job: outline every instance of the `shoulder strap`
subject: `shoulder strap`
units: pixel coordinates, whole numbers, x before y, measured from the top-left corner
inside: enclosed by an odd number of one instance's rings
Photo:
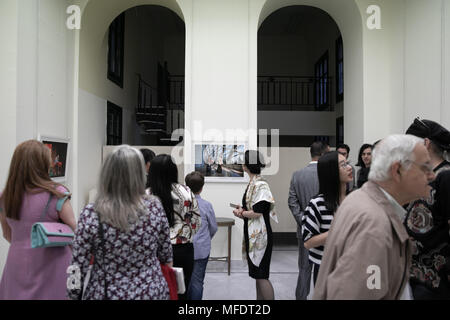
[[[41,222],[47,214],[49,206],[53,197],[53,195],[54,194],[50,193],[49,198],[45,207],[41,214],[40,219]]]
[[[57,201],[56,208],[56,209],[59,213],[62,209],[62,207],[66,200],[69,199],[70,199],[70,193],[68,192],[64,192],[64,197],[58,199]]]
[[[105,245],[105,241],[104,237],[103,226],[100,219],[99,215],[97,213],[98,219],[98,223],[99,221],[98,228],[98,234],[100,241],[100,246],[102,254],[102,267],[104,275],[104,300],[108,300],[107,295],[107,283],[106,279],[107,275],[104,267],[105,263],[105,250],[106,252]]]

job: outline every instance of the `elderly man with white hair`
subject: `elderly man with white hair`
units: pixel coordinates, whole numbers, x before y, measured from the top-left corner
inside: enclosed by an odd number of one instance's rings
[[[409,237],[402,222],[406,212],[402,206],[414,200],[428,195],[430,191],[429,183],[435,178],[430,161],[430,157],[422,139],[409,135],[391,135],[380,142],[374,150],[369,181],[361,188],[347,196],[337,211],[328,236],[313,299],[399,299],[403,296],[409,277],[409,270],[411,262],[411,253]]]

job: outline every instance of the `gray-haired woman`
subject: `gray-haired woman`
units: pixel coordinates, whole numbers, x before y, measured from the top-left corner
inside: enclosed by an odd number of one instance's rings
[[[100,174],[97,199],[94,204],[87,205],[80,214],[73,246],[72,264],[69,270],[68,294],[71,299],[80,299],[82,294],[84,299],[122,299],[126,300],[143,299],[169,299],[169,288],[161,270],[160,263],[171,265],[173,259],[169,225],[162,204],[156,197],[145,195],[145,185],[146,179],[143,156],[137,149],[125,145],[117,148],[106,160]],[[92,255],[95,259],[89,281],[84,293],[82,291],[83,284],[88,271]]]

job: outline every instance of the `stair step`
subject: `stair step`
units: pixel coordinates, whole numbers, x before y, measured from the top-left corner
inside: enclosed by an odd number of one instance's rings
[[[165,114],[159,113],[146,113],[136,112],[136,115],[139,116],[163,116],[164,118]]]
[[[161,125],[165,125],[165,123],[160,121],[143,120],[142,120],[138,121],[139,124],[152,124]]]
[[[147,129],[144,131],[149,133],[153,132],[165,132],[165,130],[161,129]]]
[[[166,107],[164,106],[141,106],[137,109],[166,109]]]

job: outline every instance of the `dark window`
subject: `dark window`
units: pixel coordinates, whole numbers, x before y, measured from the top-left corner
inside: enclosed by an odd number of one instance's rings
[[[336,41],[336,102],[339,102],[343,100],[344,88],[344,79],[343,58],[343,44],[342,37],[339,37]]]
[[[109,28],[108,55],[108,73],[107,75],[108,79],[115,83],[123,89],[124,60],[124,33],[125,13],[122,13],[112,22]]]
[[[329,145],[330,141],[330,137],[328,136],[314,136],[314,141],[320,141],[325,143]]]
[[[320,110],[325,108],[330,105],[329,84],[329,77],[328,79],[329,71],[329,67],[328,50],[317,62],[315,65],[315,93],[316,93],[315,97],[315,101],[316,109]]]
[[[107,145],[122,145],[122,109],[116,105],[108,101],[107,108]]]

